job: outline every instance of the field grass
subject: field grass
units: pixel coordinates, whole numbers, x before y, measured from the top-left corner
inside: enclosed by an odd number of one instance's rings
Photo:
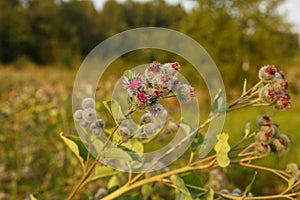
[[[76,70],[68,70],[55,67],[37,67],[33,66],[20,69],[16,69],[8,66],[1,66],[0,71],[0,156],[0,199],[23,199],[33,192],[42,199],[63,199],[71,190],[80,176],[79,164],[72,154],[64,145],[58,134],[63,131],[66,135],[76,134],[72,118],[71,98],[72,92],[72,85],[76,74]],[[299,162],[300,158],[300,125],[299,115],[300,111],[300,98],[296,95],[299,90],[299,81],[300,69],[298,65],[293,63],[290,67],[286,67],[288,79],[290,77],[293,92],[292,96],[293,106],[285,112],[278,112],[271,108],[248,108],[227,114],[224,131],[230,133],[230,144],[236,142],[244,133],[244,126],[248,121],[252,122],[251,130],[255,131],[255,120],[262,115],[270,115],[276,123],[280,124],[280,130],[291,137],[292,145],[288,152],[283,155],[271,155],[267,158],[255,162],[271,167],[283,169],[288,162]],[[254,170],[244,169],[233,166],[223,171],[227,177],[229,187],[239,186],[242,190],[248,184],[254,174]],[[254,192],[261,194],[269,194],[277,191],[284,186],[279,184],[273,174],[259,172]],[[99,103],[99,113],[104,111],[101,101],[109,99],[108,94],[113,88],[113,83],[116,77],[112,77],[109,81],[103,83],[103,89],[97,92],[96,98]],[[105,181],[100,181],[89,185],[78,195],[77,199],[86,199],[93,194],[101,187],[105,185]],[[236,92],[231,95],[235,96]]]

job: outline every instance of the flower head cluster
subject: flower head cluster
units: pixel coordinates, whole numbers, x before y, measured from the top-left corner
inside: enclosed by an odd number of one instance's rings
[[[191,98],[195,96],[194,90],[190,85],[180,83],[177,77],[180,69],[180,65],[177,62],[171,63],[160,64],[159,62],[155,61],[148,66],[147,66],[143,74],[138,74],[134,72],[127,71],[123,80],[123,87],[127,90],[132,104],[136,111],[143,111],[149,108],[153,105],[156,104],[159,99],[163,97],[167,97],[169,94],[173,93],[177,96],[179,101],[183,103],[187,103],[191,101]]]
[[[101,128],[102,130],[105,126],[105,123],[103,119],[97,119],[96,116],[95,103],[94,99],[90,98],[84,98],[81,105],[83,109],[79,109],[74,112],[73,117],[76,122],[78,122],[81,128],[89,129],[93,135],[99,135],[101,132]]]
[[[257,144],[255,148],[255,152],[260,155],[266,155],[270,153],[270,152],[274,152],[279,154],[282,153],[287,150],[290,144],[290,140],[285,134],[281,134],[279,130],[278,125],[274,123],[271,123],[271,121],[270,117],[266,116],[262,116],[257,122],[258,132],[256,133],[256,137],[255,139]]]
[[[272,105],[277,109],[281,110],[286,108],[290,106],[291,102],[289,94],[287,90],[288,88],[288,83],[283,72],[281,71],[277,71],[276,67],[272,65],[267,65],[260,68],[259,73],[259,77],[264,84],[264,85],[259,91],[259,97],[262,102],[265,103]]]

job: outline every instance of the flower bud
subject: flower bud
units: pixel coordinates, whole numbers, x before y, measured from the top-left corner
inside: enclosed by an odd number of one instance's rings
[[[263,82],[268,83],[272,81],[273,81],[273,80],[275,76],[275,74],[277,71],[276,67],[272,65],[268,65],[261,67],[258,74],[259,77]]]
[[[96,112],[95,110],[91,108],[86,108],[88,109],[83,110],[83,114],[82,115],[84,120],[88,122],[93,122],[96,118]]]
[[[286,172],[287,172],[293,176],[291,177],[295,177],[293,178],[297,179],[299,174],[299,170],[297,164],[295,163],[291,163],[287,164],[286,168]]]
[[[269,87],[264,86],[266,87],[261,88],[259,92],[259,97],[261,101],[265,103],[274,104],[276,102],[277,98],[277,96],[275,90]]]
[[[76,110],[73,115],[74,120],[78,122],[82,120],[83,119],[82,114],[83,114],[83,110],[79,109],[80,110]]]
[[[83,99],[82,104],[82,108],[85,109],[92,108],[90,109],[95,109],[95,100],[92,98],[88,97],[88,98]]]
[[[119,128],[118,133],[121,137],[126,137],[130,135],[130,131],[128,127],[124,126],[123,126]]]
[[[145,125],[143,129],[143,132],[149,137],[153,136],[157,132],[157,128],[153,123],[149,123]]]
[[[96,127],[103,129],[104,129],[106,124],[105,125],[105,121],[102,119],[97,119],[95,122]]]
[[[79,123],[80,127],[83,128],[88,128],[89,124],[87,121],[83,120],[82,119]]]
[[[151,114],[152,113],[146,113],[142,115],[140,119],[140,124],[146,124],[152,122],[153,122],[153,118]]]
[[[274,106],[276,109],[280,110],[284,110],[286,108],[290,107],[291,103],[290,97],[288,93],[285,93],[280,96],[279,97]]]
[[[290,144],[290,140],[289,139],[286,135],[282,134],[280,134],[277,138],[273,138],[270,144],[272,151],[276,153],[282,153],[286,150],[287,150]]]
[[[257,127],[260,128],[262,126],[270,126],[271,122],[271,118],[268,116],[263,116],[259,118],[256,123]]]
[[[265,144],[269,144],[270,143],[273,136],[272,133],[272,131],[267,132],[261,131],[260,131],[255,135],[257,136],[255,138],[256,142]]]
[[[259,143],[255,146],[254,151],[257,155],[267,156],[265,155],[268,155],[271,151],[271,149],[269,145],[267,144]]]
[[[233,189],[232,193],[235,193],[239,195],[240,197],[242,195],[242,191],[238,188],[234,188],[236,189]]]

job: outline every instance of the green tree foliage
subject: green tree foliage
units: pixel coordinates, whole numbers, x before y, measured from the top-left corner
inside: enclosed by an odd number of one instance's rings
[[[13,62],[24,56],[39,64],[55,64],[59,63],[70,66],[83,59],[97,44],[116,33],[133,28],[149,26],[170,28],[181,31],[195,39],[207,49],[229,81],[241,77],[240,72],[232,73],[232,68],[239,69],[245,63],[255,68],[266,62],[276,62],[292,56],[298,51],[297,35],[292,32],[291,27],[277,11],[283,0],[228,0],[224,1],[216,0],[197,0],[197,6],[190,12],[185,11],[180,5],[169,5],[163,0],[140,2],[129,0],[121,4],[115,0],[108,0],[101,10],[96,10],[91,1],[28,0],[18,1],[0,0],[1,11],[0,16],[0,63],[7,63]],[[148,61],[157,57],[150,53],[143,53],[138,57]],[[255,69],[251,69],[249,74],[254,73]]]

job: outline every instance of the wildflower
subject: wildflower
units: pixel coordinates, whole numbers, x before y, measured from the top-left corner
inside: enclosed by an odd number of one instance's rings
[[[153,122],[153,115],[152,117],[151,113],[145,113],[145,115],[144,113],[140,119],[140,124],[145,124]]]
[[[280,153],[279,154],[283,152],[288,149],[289,145],[290,145],[290,141],[288,137],[286,136],[287,135],[281,134],[277,137],[272,139],[271,143],[270,143],[272,151],[276,153]]]
[[[87,128],[89,125],[90,124],[86,121],[85,120],[81,120],[79,123],[80,127],[83,128]]]
[[[290,97],[288,93],[284,93],[282,94],[278,97],[278,101],[277,99],[275,106],[274,104],[274,107],[279,110],[284,110],[286,108],[290,107],[291,103]]]
[[[273,65],[268,65],[261,67],[258,74],[260,79],[265,83],[269,83],[269,82],[273,81],[273,80],[275,76],[276,71],[277,73],[277,68]]]
[[[74,120],[79,122],[80,121],[83,119],[82,116],[83,110],[79,109],[80,110],[76,110],[73,115]]]
[[[271,149],[269,145],[267,144],[259,143],[255,146],[254,151],[257,155],[267,156],[265,155],[268,155],[271,151]]]
[[[296,163],[289,163],[288,165],[287,163],[286,169],[285,171],[292,175],[292,177],[296,179],[296,180],[300,178],[299,173],[300,172],[298,167]]]
[[[155,61],[147,67],[145,71],[145,75],[146,79],[150,82],[154,81],[153,80],[156,76],[157,75],[159,74],[161,69],[160,68],[161,64],[159,62]]]
[[[261,101],[265,103],[274,104],[276,102],[277,98],[276,91],[273,89],[267,86],[266,86],[262,88],[261,88],[259,92],[259,97]]]
[[[180,84],[182,85],[178,86],[177,90],[175,92],[179,101],[183,103],[189,103],[191,101],[191,97],[194,97],[195,95],[194,89],[190,86],[186,84]]]
[[[264,144],[268,144],[270,143],[273,136],[273,135],[272,131],[267,132],[261,131],[259,131],[256,135],[256,142],[262,143]]]
[[[271,118],[268,116],[263,116],[259,118],[256,123],[257,127],[260,128],[262,126],[270,126],[271,124]]]
[[[157,127],[152,123],[149,123],[145,125],[143,129],[143,132],[149,137],[150,135],[150,137],[154,135],[157,131]]]
[[[92,98],[88,98],[90,97],[83,99],[82,104],[82,108],[84,109],[88,109],[89,108],[94,109],[95,107],[95,100]]]
[[[137,97],[139,101],[139,102],[143,104],[147,102],[147,94],[146,96],[145,92],[139,92],[137,95]]]
[[[96,112],[95,110],[91,108],[88,108],[84,110],[83,111],[82,115],[84,120],[88,122],[91,122],[95,120],[96,118]]]
[[[127,89],[130,94],[136,94],[139,90],[140,89],[143,87],[143,83],[141,78],[140,75],[134,72],[133,75],[133,77],[129,77],[125,76],[123,80],[123,88]]]

